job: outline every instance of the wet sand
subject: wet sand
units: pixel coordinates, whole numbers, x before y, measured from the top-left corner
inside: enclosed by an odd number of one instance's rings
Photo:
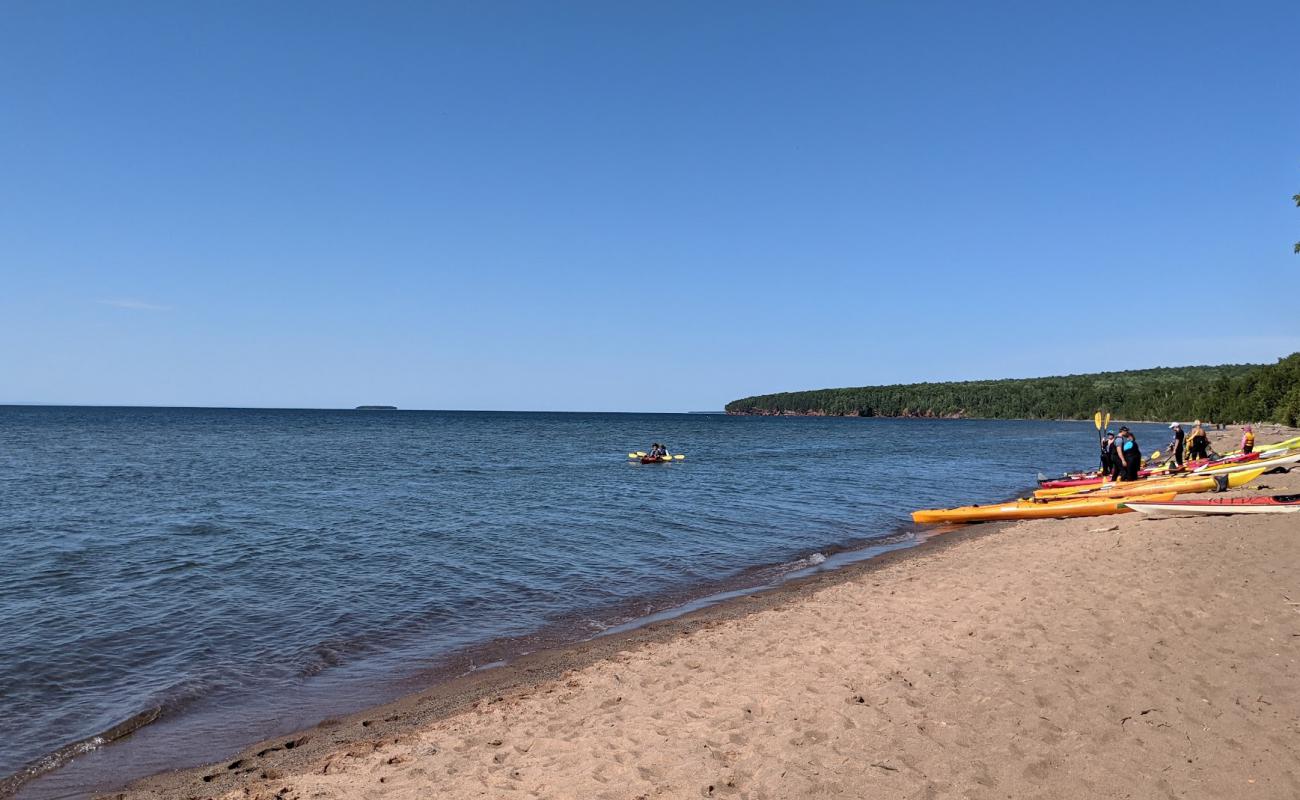
[[[1300,798],[1300,521],[1293,515],[1155,520],[1128,513],[1112,517],[969,527],[872,562],[626,634],[522,659],[505,668],[480,672],[395,703],[262,744],[213,767],[155,776],[116,796],[135,798],[225,797],[295,800],[362,797],[679,798],[965,797]],[[1300,492],[1299,473],[1266,476],[1238,494]],[[1262,442],[1282,435],[1261,431]]]

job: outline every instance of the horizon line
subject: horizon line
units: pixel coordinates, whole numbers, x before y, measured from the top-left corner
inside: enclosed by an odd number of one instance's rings
[[[176,405],[113,403],[14,402],[13,402],[0,402],[0,408],[17,407],[52,408],[93,408],[116,409],[125,408],[148,409],[223,410],[320,411],[367,411],[459,413],[546,413],[579,414],[726,414],[726,409],[681,411],[589,410],[505,409],[408,408],[397,407],[379,408],[360,406],[262,406]]]

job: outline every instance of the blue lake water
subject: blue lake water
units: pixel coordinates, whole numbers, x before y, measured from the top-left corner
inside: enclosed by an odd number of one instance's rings
[[[159,720],[118,744],[79,753],[73,763],[26,787],[28,796],[73,796],[106,774],[128,777],[197,760],[379,700],[403,679],[437,669],[468,670],[480,645],[506,639],[519,648],[588,636],[722,588],[762,583],[807,566],[814,554],[877,544],[895,548],[915,541],[904,527],[911,509],[1002,499],[1029,489],[1036,474],[1094,463],[1096,446],[1091,422],[766,418],[684,415],[0,407],[0,749],[0,776],[62,764],[71,753],[49,756],[146,710],[161,709]],[[626,454],[653,441],[688,455],[682,463],[654,466],[629,463]],[[1146,452],[1165,444],[1163,427],[1136,426]]]

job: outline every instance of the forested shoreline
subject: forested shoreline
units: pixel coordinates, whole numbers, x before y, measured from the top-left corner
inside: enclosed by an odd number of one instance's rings
[[[725,405],[728,415],[811,415],[822,416],[1077,419],[1091,418],[1097,409],[1109,410],[1116,419],[1179,420],[1201,419],[1223,422],[1273,421],[1288,425],[1300,424],[1300,352],[1268,365],[1247,364],[1161,368],[1036,378],[905,384],[786,392],[742,398]]]

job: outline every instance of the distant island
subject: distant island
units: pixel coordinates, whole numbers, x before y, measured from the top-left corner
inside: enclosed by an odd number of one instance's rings
[[[1164,368],[1036,378],[904,384],[787,392],[741,398],[725,405],[728,415],[958,418],[1087,419],[1098,409],[1108,410],[1119,420],[1211,420],[1219,422],[1272,421],[1287,425],[1300,424],[1300,352],[1268,365],[1231,365]]]
[[[369,411],[386,411],[397,410],[397,406],[381,405],[361,405],[354,408],[354,410]]]

